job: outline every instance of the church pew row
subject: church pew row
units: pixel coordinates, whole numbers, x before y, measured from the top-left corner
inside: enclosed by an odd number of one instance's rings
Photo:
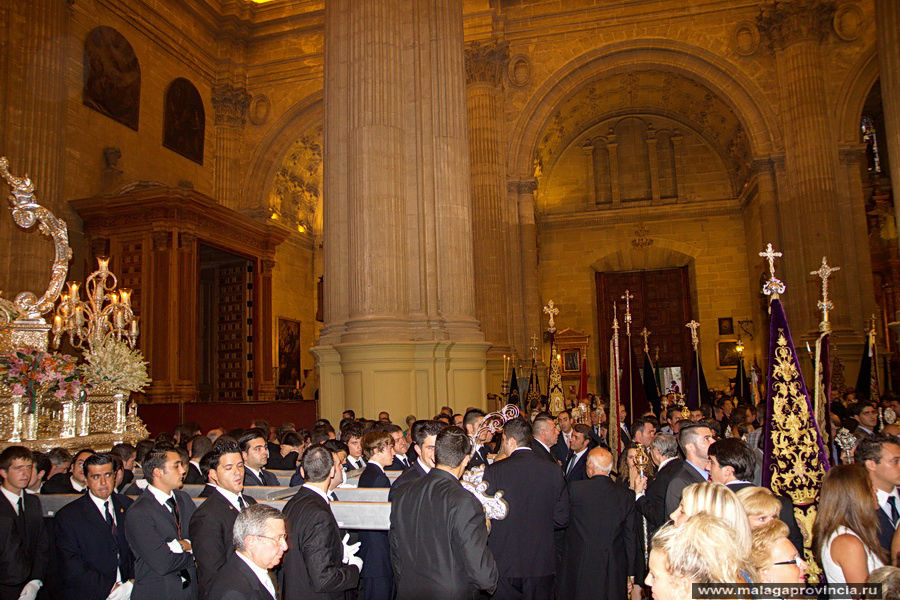
[[[390,502],[342,501],[330,503],[330,507],[340,528],[346,529],[388,530],[390,525]],[[40,495],[40,499],[45,517],[52,517],[64,506],[80,497],[80,495]],[[288,500],[279,500],[259,499],[259,502],[273,507],[282,510]],[[199,506],[206,499],[193,497],[195,504]],[[339,498],[348,496],[338,493]]]
[[[290,481],[294,473],[293,471],[273,470],[271,473],[275,474],[279,481],[280,486],[286,487],[290,485]],[[355,472],[346,478],[348,484],[355,487],[358,484],[359,474]],[[386,471],[387,476],[392,481],[398,477],[401,472],[399,471]],[[140,470],[135,470],[134,474],[136,479],[141,479],[143,476]]]

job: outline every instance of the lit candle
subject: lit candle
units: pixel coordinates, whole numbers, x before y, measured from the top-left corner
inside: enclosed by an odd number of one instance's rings
[[[139,332],[138,325],[138,319],[136,316],[131,322],[131,337],[136,340],[137,337]]]
[[[54,333],[59,333],[62,329],[62,320],[61,316],[57,314],[57,315],[54,316],[54,320],[53,329]]]
[[[121,298],[121,302],[126,306],[130,306],[130,301],[131,289],[120,289]]]
[[[81,327],[83,324],[83,314],[82,307],[76,304],[75,311],[75,322],[77,326]]]

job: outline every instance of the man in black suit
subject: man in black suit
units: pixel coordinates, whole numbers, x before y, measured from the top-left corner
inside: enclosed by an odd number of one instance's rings
[[[596,448],[590,451],[587,462],[588,479],[574,482],[569,487],[570,521],[565,537],[565,561],[560,577],[558,597],[568,600],[618,600],[625,597],[629,577],[637,576],[637,513],[633,492],[612,481],[609,476],[613,463],[612,454],[605,448]]]
[[[83,449],[78,452],[73,459],[68,472],[56,474],[49,479],[44,484],[41,489],[41,494],[75,494],[82,493],[87,489],[84,474],[83,467],[85,460],[95,452],[90,449]]]
[[[530,442],[530,446],[537,457],[550,461],[558,465],[560,464],[552,454],[551,449],[557,442],[559,434],[559,430],[552,418],[546,417],[539,417],[532,423],[532,438]]]
[[[684,488],[692,484],[707,481],[709,477],[708,470],[708,448],[715,440],[714,432],[709,426],[701,421],[690,426],[686,426],[679,431],[678,442],[685,456],[685,461],[674,475],[667,488],[665,507],[666,515],[670,515],[679,506]]]
[[[557,441],[551,448],[551,454],[561,465],[566,466],[573,451],[571,447],[571,439],[574,423],[569,410],[563,410],[558,413],[556,418],[558,427],[560,431]]]
[[[243,455],[245,472],[244,486],[280,486],[279,480],[276,475],[265,470],[265,466],[268,461],[269,453],[265,433],[259,429],[249,429],[237,440]]]
[[[751,481],[756,465],[756,455],[753,449],[743,440],[735,438],[727,438],[716,442],[709,447],[708,454],[710,461],[710,481],[728,486],[732,491],[736,492],[747,487],[754,487]],[[795,548],[803,548],[803,536],[795,520],[792,501],[782,496],[775,496],[781,502],[781,509],[778,518],[784,522],[789,528],[788,538]]]
[[[287,431],[282,434],[280,444],[276,445],[275,453],[273,455],[271,444],[269,457],[266,467],[267,469],[296,471],[299,456],[305,446],[303,437],[297,431]]]
[[[657,468],[656,474],[648,484],[644,494],[637,498],[637,507],[639,511],[647,521],[647,535],[648,541],[658,529],[669,520],[669,515],[666,511],[666,493],[669,485],[676,473],[680,471],[684,461],[678,457],[678,445],[674,435],[661,433],[656,435],[649,449],[650,456]]]
[[[329,507],[328,493],[342,476],[334,456],[329,450],[319,445],[314,445],[306,450],[301,460],[305,481],[303,485],[285,506],[283,511],[288,523],[288,549],[284,556],[282,572],[282,588],[284,600],[343,600],[345,591],[357,588],[362,561],[357,557],[342,543],[337,523]]]
[[[276,600],[276,590],[268,572],[279,564],[287,548],[287,536],[284,515],[278,510],[269,506],[258,504],[249,507],[237,515],[233,528],[233,545],[235,550],[229,553],[228,560],[213,581],[207,597],[217,600]]]
[[[395,493],[401,487],[424,477],[434,466],[434,451],[436,436],[447,427],[444,423],[437,421],[430,421],[420,420],[413,423],[411,430],[417,458],[410,468],[403,472],[394,482],[389,493],[389,500],[393,499]]]
[[[119,589],[118,595],[127,598],[131,591],[134,574],[134,559],[126,537],[125,513],[134,501],[123,495],[114,493],[115,479],[112,456],[105,454],[92,454],[84,463],[88,493],[61,508],[54,518],[56,550],[58,554],[63,596],[67,600],[104,600]]]
[[[465,413],[463,417],[463,428],[469,436],[474,442],[473,450],[467,468],[472,469],[488,464],[488,456],[491,450],[488,445],[491,441],[489,433],[483,432],[478,440],[475,437],[477,432],[485,417],[485,412],[476,408],[469,408]]]
[[[569,517],[569,504],[566,484],[561,470],[554,462],[536,457],[531,447],[531,429],[525,420],[515,419],[505,423],[500,449],[508,457],[487,467],[483,478],[488,484],[487,493],[491,495],[503,490],[503,499],[510,505],[507,518],[493,522],[489,538],[489,546],[497,563],[499,578],[495,600],[513,599],[538,600],[552,597],[556,567],[554,530],[566,527]]]
[[[577,424],[573,426],[569,444],[570,444],[571,454],[565,466],[565,478],[567,482],[583,480],[588,478],[586,471],[587,455],[590,444],[590,427],[583,424]]]
[[[385,470],[398,471],[404,471],[408,469],[412,466],[412,462],[407,455],[410,445],[400,427],[394,424],[388,424],[381,427],[381,431],[388,433],[391,437],[393,441],[394,456],[391,464],[384,468]]]
[[[186,469],[173,445],[159,443],[148,454],[142,466],[148,485],[125,514],[127,540],[135,557],[135,580],[130,600],[197,600],[197,577],[191,543],[187,538],[188,526],[196,506],[188,494],[179,490]]]
[[[465,600],[479,598],[479,591],[491,593],[496,589],[498,574],[494,558],[487,546],[487,529],[484,510],[474,495],[464,489],[459,481],[470,459],[472,442],[463,430],[457,427],[448,427],[437,435],[435,443],[435,467],[425,476],[398,489],[391,504],[390,534],[391,559],[397,587],[397,600]]]
[[[36,495],[25,492],[33,471],[33,457],[31,451],[21,446],[9,446],[0,453],[0,475],[2,479],[0,503],[0,600],[34,600],[42,586],[47,569],[50,546],[48,533],[45,527],[40,501]]]
[[[387,532],[364,530],[359,532],[360,556],[363,562],[361,573],[364,600],[392,600],[394,593],[393,575],[390,562],[390,549]],[[358,488],[388,488],[392,485],[384,470],[394,461],[394,441],[389,433],[381,430],[365,434],[362,439],[363,453],[367,463],[358,481]]]
[[[198,485],[205,484],[207,480],[200,468],[200,461],[206,453],[211,450],[213,443],[207,436],[201,435],[194,435],[187,443],[187,448],[190,456],[190,460],[187,466],[187,473],[184,482],[187,485]]]
[[[900,496],[897,489],[900,484],[900,440],[894,436],[880,433],[861,437],[855,447],[854,462],[864,465],[875,490],[879,506],[877,513],[879,524],[879,542],[890,553],[892,535],[900,522]]]
[[[207,455],[209,459],[208,477],[214,490],[194,513],[189,525],[189,531],[198,572],[199,598],[204,599],[209,597],[208,593],[216,575],[225,564],[231,553],[233,542],[233,531],[235,520],[240,512],[249,505],[257,503],[254,499],[243,495],[244,468],[242,454],[239,447],[235,442],[226,441],[217,443]]]
[[[341,432],[340,440],[347,445],[349,454],[343,468],[348,471],[364,468],[366,463],[363,457],[361,440],[363,435],[363,424],[355,421],[348,424]]]

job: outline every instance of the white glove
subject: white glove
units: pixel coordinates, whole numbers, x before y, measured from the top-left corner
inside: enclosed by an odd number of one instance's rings
[[[361,542],[357,542],[356,544],[349,544],[349,534],[346,534],[342,540],[343,550],[343,555],[342,562],[345,564],[353,564],[350,559],[357,558],[356,554],[359,549]],[[361,558],[360,561],[360,569],[361,567]]]
[[[19,600],[34,600],[43,584],[41,580],[34,579],[25,584],[19,595]]]
[[[179,554],[185,552],[182,546],[178,540],[172,540],[167,543],[168,548],[174,553]]]
[[[115,587],[106,600],[130,600],[133,584],[131,581],[127,581]]]
[[[344,560],[345,564],[356,566],[361,573],[363,567],[363,563],[362,559],[354,555],[349,557],[349,560]]]

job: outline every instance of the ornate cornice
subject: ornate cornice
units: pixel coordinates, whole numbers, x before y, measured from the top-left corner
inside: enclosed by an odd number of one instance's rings
[[[509,58],[508,44],[505,42],[501,43],[493,42],[474,42],[466,44],[465,51],[465,67],[467,84],[480,83],[499,84],[501,76],[505,72]]]
[[[836,7],[832,0],[776,0],[771,3],[763,6],[757,19],[757,24],[761,33],[767,38],[771,48],[779,50],[801,41],[823,41],[831,30]]]
[[[212,92],[212,102],[214,110],[216,125],[226,125],[238,127],[243,127],[246,121],[251,98],[246,89],[242,87],[236,87],[228,83],[215,86]]]

